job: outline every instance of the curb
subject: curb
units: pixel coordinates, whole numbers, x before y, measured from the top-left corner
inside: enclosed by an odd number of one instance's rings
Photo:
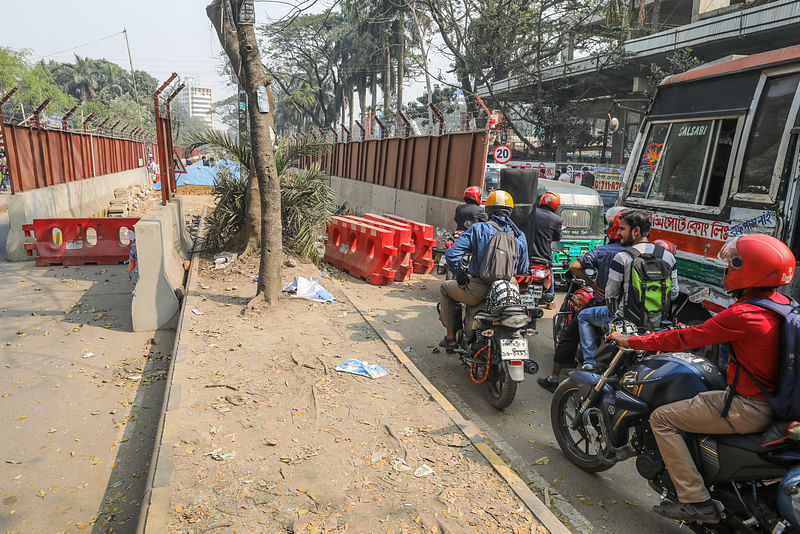
[[[426,377],[377,323],[366,311],[359,308],[345,292],[349,301],[394,355],[448,415],[453,422],[472,443],[527,507],[538,521],[552,534],[570,534],[571,532],[556,516],[535,494],[519,476],[506,464],[481,435],[477,425],[463,416]]]
[[[180,384],[173,388],[173,379],[176,362],[185,357],[185,348],[180,346],[180,341],[188,326],[184,327],[184,319],[189,299],[196,296],[191,286],[198,268],[200,251],[195,250],[191,257],[191,264],[185,285],[186,293],[181,303],[170,365],[166,377],[167,381],[161,415],[157,429],[153,452],[136,530],[136,534],[167,532],[169,513],[170,487],[173,465],[163,445],[177,442],[176,427],[175,423],[180,405]],[[208,208],[204,207],[201,215],[197,236],[203,235],[204,223]]]

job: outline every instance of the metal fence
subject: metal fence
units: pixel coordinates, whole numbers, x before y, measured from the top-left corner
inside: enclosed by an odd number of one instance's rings
[[[48,186],[139,168],[147,163],[147,149],[144,143],[132,140],[59,130],[46,130],[35,125],[31,126],[4,125],[0,120],[0,128],[4,141],[12,194]]]
[[[445,198],[460,199],[465,188],[470,185],[480,185],[484,171],[488,136],[485,130],[440,135],[407,137],[336,143],[332,151],[320,159],[321,165],[329,174],[389,187]]]

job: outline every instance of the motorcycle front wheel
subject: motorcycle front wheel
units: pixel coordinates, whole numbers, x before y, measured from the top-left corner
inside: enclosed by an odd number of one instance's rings
[[[559,385],[554,394],[551,403],[551,423],[557,443],[569,461],[585,471],[590,472],[599,472],[607,470],[614,465],[602,461],[597,454],[596,443],[592,442],[589,433],[583,424],[576,429],[572,429],[572,424],[580,406],[584,399],[580,394],[576,383],[571,379],[567,379]]]
[[[499,364],[487,381],[487,387],[489,395],[489,403],[498,410],[502,410],[507,407],[513,402],[517,388],[517,383],[511,379],[510,375],[506,366]]]

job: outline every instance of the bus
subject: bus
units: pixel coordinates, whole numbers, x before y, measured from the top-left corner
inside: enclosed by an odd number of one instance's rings
[[[683,295],[706,286],[712,290],[702,304],[686,308],[684,313],[701,320],[734,302],[721,286],[725,265],[716,256],[727,239],[747,233],[763,233],[775,236],[789,245],[796,257],[800,257],[800,229],[797,224],[800,213],[800,153],[798,145],[800,128],[800,45],[742,57],[731,57],[666,78],[659,86],[640,127],[621,185],[617,205],[651,211],[652,216],[651,241],[662,237],[675,243],[680,286]],[[795,282],[783,290],[792,297],[800,298],[800,276],[795,276]]]

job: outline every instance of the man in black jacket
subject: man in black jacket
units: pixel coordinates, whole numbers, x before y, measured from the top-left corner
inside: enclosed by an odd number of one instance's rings
[[[557,213],[560,202],[559,194],[552,192],[546,192],[540,197],[539,206],[535,211],[534,220],[535,230],[529,251],[532,258],[541,258],[547,260],[548,266],[552,261],[552,242],[561,240],[563,220]],[[543,306],[547,309],[553,309],[555,296],[553,275],[551,269],[550,280],[550,286],[543,296],[542,300]]]
[[[581,170],[582,172],[581,181],[579,185],[581,185],[585,187],[594,188],[595,178],[594,174],[590,170],[588,167],[584,166]]]
[[[457,230],[464,231],[476,222],[484,222],[488,220],[487,215],[481,203],[480,195],[481,191],[479,187],[475,186],[470,186],[464,190],[464,204],[457,206],[454,219],[457,225]]]

